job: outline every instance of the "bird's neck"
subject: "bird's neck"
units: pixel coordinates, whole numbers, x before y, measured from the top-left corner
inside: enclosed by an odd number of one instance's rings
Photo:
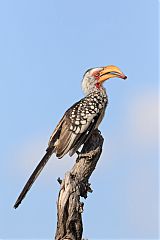
[[[106,89],[101,85],[102,86],[95,86],[91,88],[87,89],[87,91],[84,91],[85,96],[93,92],[101,92],[103,96],[104,95],[105,97],[106,93]]]
[[[106,95],[106,91],[104,87],[100,84],[96,84],[95,81],[91,82],[92,81],[82,81],[82,89],[84,93],[85,97],[86,96],[91,93],[94,92],[100,92],[104,95]]]

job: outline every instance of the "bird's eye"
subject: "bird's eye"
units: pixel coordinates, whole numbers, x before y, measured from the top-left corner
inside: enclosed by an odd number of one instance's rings
[[[99,78],[100,75],[99,72],[95,72],[94,75],[95,78]]]

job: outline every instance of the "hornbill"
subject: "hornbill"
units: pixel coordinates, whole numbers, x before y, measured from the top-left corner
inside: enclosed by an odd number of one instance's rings
[[[104,116],[106,107],[108,102],[108,99],[105,88],[103,86],[103,82],[111,78],[117,77],[120,78],[125,79],[127,78],[118,67],[111,65],[108,66],[93,68],[87,70],[84,75],[82,81],[82,89],[85,95],[85,97],[71,106],[65,113],[53,132],[49,140],[48,147],[45,154],[40,162],[35,169],[24,187],[17,200],[13,208],[17,208],[44,167],[53,153],[55,153],[58,158],[61,158],[69,152],[70,157],[77,152],[81,145],[85,143],[86,141],[91,135],[94,129],[98,128]]]

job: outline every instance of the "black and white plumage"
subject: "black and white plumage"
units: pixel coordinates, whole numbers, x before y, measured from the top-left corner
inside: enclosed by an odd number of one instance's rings
[[[92,131],[98,127],[103,118],[108,101],[107,95],[105,89],[102,84],[106,80],[110,78],[117,77],[121,78],[126,79],[126,77],[117,66],[110,66],[90,69],[84,74],[82,82],[82,90],[86,96],[82,99],[76,103],[67,110],[55,129],[51,136],[48,144],[48,148],[46,149],[46,153],[32,174],[24,187],[15,204],[13,208],[17,208],[36,179],[42,170],[53,153],[55,153],[58,158],[62,158],[66,154],[69,152],[70,157],[79,149],[81,145],[85,143],[92,133]]]

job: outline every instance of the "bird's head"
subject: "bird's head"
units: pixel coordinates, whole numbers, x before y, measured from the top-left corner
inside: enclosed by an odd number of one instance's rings
[[[99,90],[103,89],[102,85],[104,81],[105,81],[111,78],[116,78],[114,77],[125,79],[127,78],[119,68],[113,65],[108,65],[110,66],[96,68],[88,69],[85,73],[83,77],[82,84],[82,88],[85,94],[86,95],[95,90],[99,89]]]

